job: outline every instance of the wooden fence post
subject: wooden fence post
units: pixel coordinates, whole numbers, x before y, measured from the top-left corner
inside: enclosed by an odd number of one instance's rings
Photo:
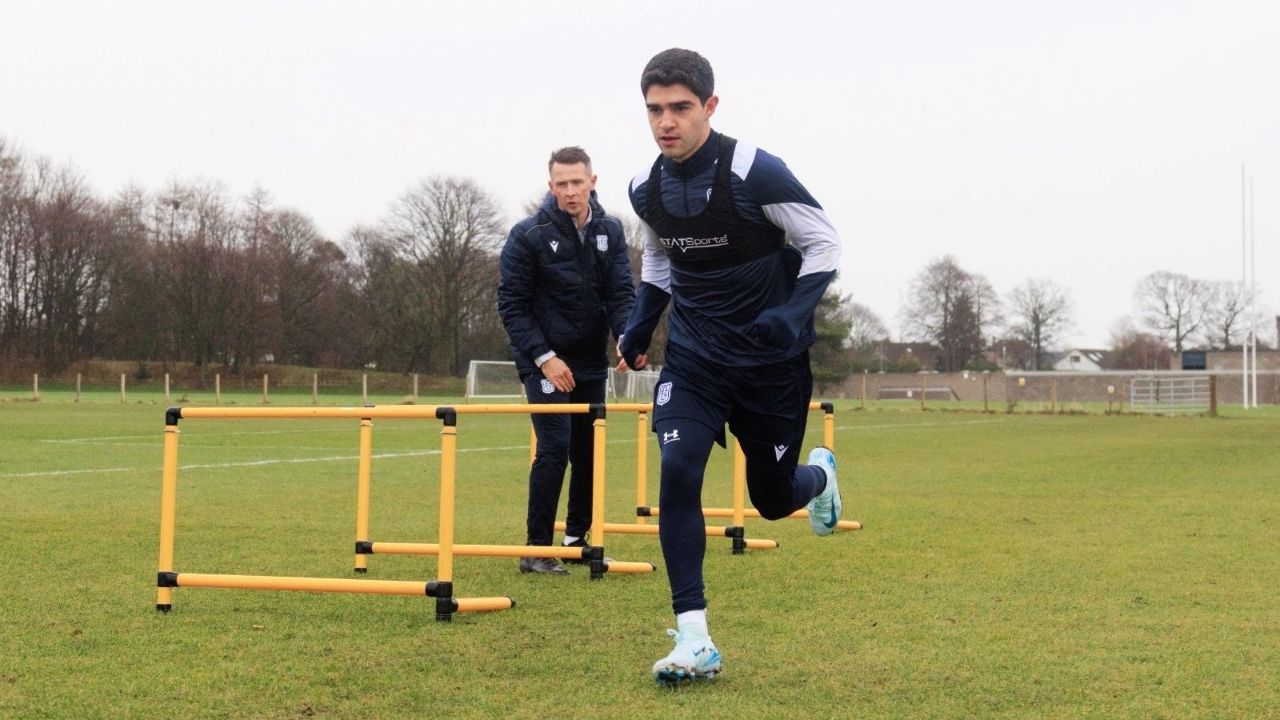
[[[1210,400],[1209,415],[1212,417],[1218,417],[1217,407],[1218,407],[1217,375],[1210,375]]]

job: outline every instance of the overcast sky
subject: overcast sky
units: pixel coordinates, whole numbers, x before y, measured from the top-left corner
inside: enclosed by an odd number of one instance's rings
[[[237,197],[261,185],[279,204],[309,214],[330,238],[341,241],[354,225],[375,223],[416,180],[434,175],[469,176],[494,194],[513,223],[525,203],[545,192],[546,158],[555,147],[579,143],[593,155],[605,209],[630,214],[625,186],[656,157],[637,84],[641,68],[654,53],[671,46],[695,48],[713,63],[720,103],[712,126],[782,157],[831,216],[846,246],[838,286],[881,316],[897,338],[910,282],[928,263],[949,253],[966,270],[985,275],[1002,296],[1029,278],[1048,277],[1069,290],[1076,307],[1067,345],[1104,347],[1117,320],[1134,312],[1133,288],[1142,276],[1160,269],[1218,281],[1241,278],[1241,166],[1253,179],[1257,279],[1268,318],[1280,308],[1280,3],[1152,1],[788,2],[591,3],[253,2],[7,2],[0,14],[0,135],[24,153],[73,164],[100,195],[110,196],[131,182],[153,192],[173,178],[219,180]]]

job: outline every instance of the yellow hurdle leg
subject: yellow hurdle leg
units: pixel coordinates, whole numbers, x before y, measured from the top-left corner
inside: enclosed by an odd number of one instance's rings
[[[732,536],[733,541],[731,550],[732,554],[743,554],[746,548],[744,541],[745,487],[746,459],[740,444],[735,436],[733,444],[733,476],[732,480],[733,512],[732,521],[733,527],[738,528],[739,532]]]
[[[441,582],[452,582],[455,498],[456,488],[456,425],[447,420],[441,431],[441,481],[439,527],[439,545],[437,579]]]
[[[644,507],[647,503],[647,489],[646,485],[647,471],[648,414],[644,411],[638,411],[637,416],[637,487],[636,502],[637,508]],[[642,525],[646,523],[646,517],[637,515],[636,523]]]
[[[159,573],[173,573],[173,565],[176,513],[177,466],[179,430],[176,423],[176,419],[171,416],[166,420],[163,448],[161,518],[160,524]],[[169,611],[172,606],[172,592],[170,587],[158,585],[156,607],[159,611]]]
[[[360,426],[357,504],[356,533],[356,542],[367,541],[369,537],[369,512],[372,442],[372,418],[361,418]],[[367,572],[367,559],[363,553],[355,553],[354,572],[361,573]]]
[[[593,472],[592,505],[591,546],[603,548],[605,541],[605,525],[604,518],[605,490],[606,434],[607,422],[604,416],[603,404],[593,423]],[[591,580],[600,579],[605,571],[602,557],[591,560]]]

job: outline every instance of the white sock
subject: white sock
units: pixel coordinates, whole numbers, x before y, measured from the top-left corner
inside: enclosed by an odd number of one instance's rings
[[[707,625],[706,613],[706,609],[695,610],[682,612],[676,615],[677,628],[680,633],[698,637],[709,637],[709,633]]]
[[[568,546],[579,540],[581,538],[566,535],[563,540],[561,545]]]

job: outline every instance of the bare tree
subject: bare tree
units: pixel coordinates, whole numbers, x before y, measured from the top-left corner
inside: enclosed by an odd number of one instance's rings
[[[416,298],[426,327],[432,332],[432,349],[439,348],[430,364],[430,369],[455,374],[464,374],[466,363],[462,356],[468,329],[492,326],[476,322],[480,313],[492,314],[496,305],[497,266],[485,259],[497,253],[504,236],[497,201],[470,179],[435,177],[421,182],[402,196],[383,225],[383,233],[394,243],[397,254],[409,261]]]
[[[33,360],[46,370],[57,371],[79,357],[96,353],[102,341],[101,323],[108,300],[112,267],[119,255],[113,250],[105,206],[91,194],[80,175],[68,166],[56,167],[43,157],[29,164],[0,141],[0,345],[9,356]]]
[[[1242,340],[1236,339],[1248,332],[1246,312],[1256,296],[1252,289],[1230,281],[1202,282],[1203,312],[1203,323],[1201,339],[1207,347],[1216,347],[1226,350],[1234,346],[1239,347]]]
[[[111,282],[112,289],[104,319],[104,345],[109,357],[134,360],[141,369],[146,361],[156,357],[162,345],[162,320],[167,314],[155,297],[163,278],[157,263],[154,233],[147,221],[151,200],[141,188],[128,185],[109,203],[110,227],[120,255]]]
[[[994,324],[999,315],[997,297],[985,277],[965,272],[951,256],[929,263],[913,280],[910,292],[910,303],[904,311],[904,321],[908,332],[919,339],[935,342],[940,349],[939,369],[947,372],[962,369],[969,361],[980,357],[986,329]]]
[[[847,305],[850,324],[849,339],[854,350],[865,351],[873,348],[890,334],[881,320],[869,307],[857,302],[851,302]]]
[[[1159,336],[1136,329],[1128,318],[1124,318],[1118,322],[1111,332],[1110,341],[1110,351],[1108,363],[1112,369],[1129,370],[1147,370],[1168,368],[1171,357],[1170,349]]]
[[[30,351],[26,344],[30,337],[30,326],[32,311],[30,277],[34,246],[31,213],[32,203],[28,177],[27,162],[0,137],[0,354],[15,358],[29,355]]]
[[[255,322],[261,317],[261,304],[240,302],[245,296],[243,285],[248,279],[239,265],[240,227],[230,199],[221,185],[207,182],[185,184],[174,181],[154,199],[151,212],[151,226],[155,237],[158,278],[157,293],[164,303],[162,359],[190,361],[198,365],[217,361],[234,366],[256,362],[258,348],[236,348],[232,341],[236,324]]]
[[[1202,282],[1182,274],[1158,271],[1143,278],[1134,291],[1142,325],[1170,343],[1176,353],[1181,353],[1186,340],[1200,330],[1204,312],[1204,291]]]
[[[1046,350],[1058,339],[1059,334],[1071,325],[1072,301],[1067,291],[1048,279],[1030,279],[1010,292],[1008,302],[1012,317],[1008,331],[1013,337],[1026,343],[1032,350],[1031,370],[1040,370]]]

